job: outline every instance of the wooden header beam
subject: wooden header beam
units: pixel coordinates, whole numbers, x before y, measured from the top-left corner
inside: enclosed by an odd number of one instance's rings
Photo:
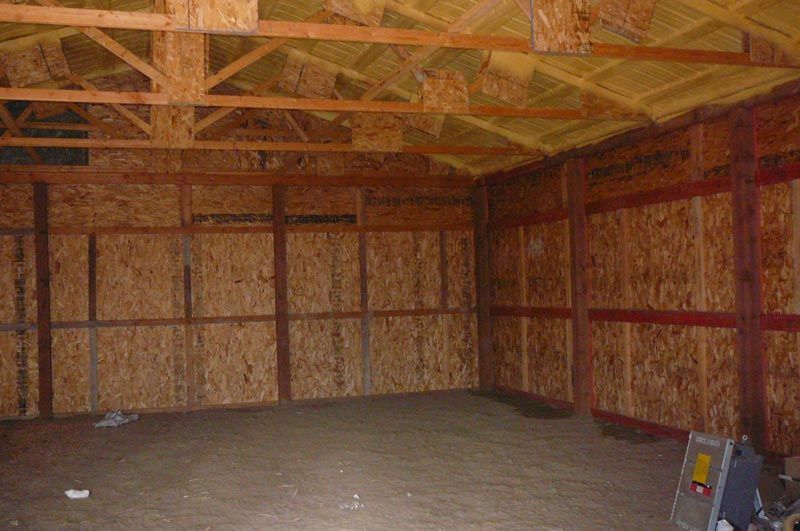
[[[533,54],[528,39],[491,35],[470,34],[459,32],[435,32],[411,29],[348,26],[310,22],[301,22],[270,20],[260,20],[258,30],[252,34],[266,37],[371,43],[519,52]],[[207,33],[212,32],[186,27],[176,15],[124,11],[4,4],[0,14],[0,22],[69,26],[84,28],[106,28],[160,31],[183,31]],[[798,65],[759,64],[750,60],[749,53],[661,48],[595,43],[593,53],[581,58],[624,58],[630,60],[667,61],[781,68],[798,68]]]

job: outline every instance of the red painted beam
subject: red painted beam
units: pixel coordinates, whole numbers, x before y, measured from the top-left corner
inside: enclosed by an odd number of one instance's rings
[[[736,324],[736,317],[734,313],[724,312],[672,311],[632,309],[617,309],[597,308],[589,310],[589,318],[594,321],[605,321],[650,324],[695,326],[726,328],[734,328]]]

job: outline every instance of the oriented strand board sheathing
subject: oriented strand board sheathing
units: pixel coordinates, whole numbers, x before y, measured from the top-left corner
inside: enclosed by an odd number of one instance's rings
[[[79,185],[56,185],[48,187],[49,211],[49,222],[52,227],[145,227],[180,226],[180,191],[178,186],[168,185],[120,185],[116,184],[100,185],[81,184]]]
[[[0,236],[0,323],[34,323],[36,318],[35,248],[33,236]]]
[[[562,319],[527,319],[527,350],[529,378],[529,391],[544,396],[561,400],[568,400],[570,395],[569,389],[572,376],[567,343],[567,330]]]
[[[696,353],[696,328],[681,326],[668,326],[645,324],[634,324],[632,328],[632,382],[634,417],[663,425],[688,430],[698,427],[702,415],[699,409],[699,386]]]
[[[33,186],[29,184],[0,184],[0,228],[12,228],[16,229],[27,228],[32,228],[34,224],[33,215]]]
[[[723,116],[725,117],[707,121],[702,124],[703,132],[702,142],[703,150],[703,161],[704,175],[706,178],[730,176],[730,122],[727,116]]]
[[[506,229],[490,232],[489,237],[490,252],[491,260],[490,259],[492,297],[491,301],[493,305],[521,305],[525,301],[521,301],[522,286],[520,286],[518,270],[519,266],[520,252],[517,229]]]
[[[188,13],[189,21],[189,27],[214,32],[238,34],[251,34],[257,31],[258,25],[258,0],[190,0]]]
[[[632,41],[638,43],[645,38],[650,27],[655,8],[656,0],[601,0],[599,16],[603,28],[627,38]]]
[[[427,111],[447,113],[466,113],[469,109],[469,97],[468,86],[464,73],[456,70],[425,70],[426,77],[420,86],[420,93],[424,109]]]
[[[790,55],[770,41],[754,35],[748,35],[749,41],[749,52],[751,61],[764,64],[797,64],[797,61]]]
[[[445,115],[427,114],[417,113],[419,114],[406,114],[404,117],[404,124],[408,127],[427,134],[438,139],[442,131],[445,119]]]
[[[296,50],[290,50],[278,84],[278,88],[291,94],[296,94],[304,97],[316,99],[326,99],[331,98],[336,81],[337,71],[324,62],[312,59]]]
[[[535,307],[565,307],[569,305],[567,298],[567,287],[569,276],[569,263],[567,233],[567,220],[555,223],[539,224],[524,228],[524,252],[528,300],[525,304]]]
[[[195,374],[199,402],[205,404],[229,404],[272,401],[277,400],[277,382],[275,324],[271,322],[255,322],[206,325],[195,327],[194,345],[193,345],[196,363]]]
[[[446,388],[455,389],[478,387],[477,336],[477,317],[473,314],[455,314],[441,316],[445,329],[445,351],[446,355],[443,361],[444,381]]]
[[[151,37],[152,59],[153,66],[162,72],[170,83],[164,87],[157,86],[153,81],[153,88],[160,92],[166,93],[170,103],[183,104],[195,102],[205,94],[205,73],[206,51],[204,35],[199,33],[177,32],[153,32]],[[193,123],[194,111],[190,106],[185,108],[190,111]],[[151,114],[157,109],[164,109],[168,108],[153,106],[151,110]],[[154,123],[154,134],[156,128]]]
[[[483,73],[483,81],[480,89],[486,95],[516,106],[523,107],[527,105],[528,89],[536,64],[532,61],[521,60],[519,54],[510,52],[493,51],[486,68]]]
[[[415,225],[457,223],[472,223],[472,208],[469,190],[457,190],[418,188],[382,188],[366,188],[362,191],[364,195],[365,225]]]
[[[522,360],[523,354],[521,327],[523,318],[511,317],[493,317],[491,327],[492,347],[494,370],[494,381],[495,385],[523,391],[523,364]]]
[[[121,327],[99,328],[97,332],[98,372],[98,401],[100,410],[134,409],[174,407],[185,404],[185,392],[182,385],[185,368],[184,357],[184,328],[177,326],[155,326],[151,327]]]
[[[49,240],[50,266],[50,288],[51,320],[56,321],[78,321],[88,319],[88,237],[81,235],[71,236],[51,236]]]
[[[86,412],[90,410],[90,385],[89,380],[90,366],[89,329],[57,329],[52,331],[53,401],[53,412],[58,413],[71,413]]]
[[[181,168],[184,170],[191,170],[195,169],[202,170],[269,170],[274,168],[262,166],[262,156],[267,157],[264,152],[254,151],[216,150],[186,150],[181,153]]]
[[[443,348],[443,316],[421,316],[417,317],[397,317],[375,318],[371,321],[370,332],[370,365],[372,381],[372,391],[376,394],[429,391],[448,388],[449,380],[446,370],[447,354]]]
[[[440,288],[438,232],[392,232],[390,233],[368,233],[367,238],[368,290],[370,310],[411,309],[433,308],[437,306]]]
[[[291,381],[293,398],[297,399],[354,396],[363,394],[363,382],[360,332],[361,322],[357,319],[349,320],[320,320],[294,321],[290,323]]]
[[[98,319],[176,318],[183,317],[183,271],[181,238],[176,235],[98,235],[97,240],[97,303]]]
[[[53,80],[65,79],[70,73],[69,67],[62,51],[60,39],[43,39],[29,48],[8,52],[4,56],[4,65],[6,77],[12,87],[25,87]]]
[[[347,187],[294,186],[287,189],[286,206],[286,223],[291,226],[353,225],[356,223],[356,189]]]
[[[168,106],[153,106],[151,110],[150,121],[152,129],[152,141],[155,146],[166,149],[189,149],[194,141],[194,108],[190,107]]]
[[[736,351],[736,330],[732,329],[708,328],[706,334],[708,365],[707,373],[708,403],[708,414],[709,424],[706,428],[707,432],[736,438],[740,433],[739,420],[740,403],[739,398],[739,382],[738,359]]]
[[[401,152],[403,147],[403,119],[400,115],[373,113],[355,113],[350,119],[352,135],[352,145],[355,150],[369,152]]]
[[[786,183],[760,188],[762,211],[761,220],[762,238],[761,242],[762,290],[763,309],[765,313],[786,313],[792,311],[793,287],[795,268],[792,252],[793,236],[792,232],[791,185]]]
[[[448,308],[475,308],[475,296],[474,240],[472,231],[445,232],[448,299]]]
[[[33,415],[38,412],[38,364],[36,331],[11,331],[9,332],[0,332],[0,417],[11,417]]]
[[[218,225],[263,225],[272,223],[272,187],[260,186],[221,186],[202,185],[192,187],[192,222],[197,224]]]
[[[592,6],[590,0],[548,0],[533,3],[533,18],[532,22],[533,48],[539,52],[551,52],[589,54],[592,50],[590,21]]]
[[[672,184],[688,181],[691,175],[690,166],[689,131],[685,129],[676,132],[606,151],[587,159],[587,172],[588,186],[587,201],[594,201],[599,199],[663,187]]]
[[[800,373],[800,337],[797,333],[765,332],[763,343],[768,370],[767,387],[771,450],[787,455],[797,455],[800,450],[800,394],[800,382],[797,377]]]
[[[293,313],[310,313],[356,311],[360,310],[360,290],[358,252],[358,235],[353,233],[299,233],[287,235],[287,257],[289,301],[289,311]]]
[[[273,248],[273,238],[271,234],[256,233],[252,234],[202,234],[194,235],[191,242],[193,293],[202,304],[194,304],[193,313],[197,316],[224,316],[265,315],[274,313],[275,296]]]
[[[732,202],[730,193],[724,193],[700,198],[703,218],[704,245],[701,251],[704,255],[705,273],[705,306],[708,311],[735,311],[735,301],[733,267]]]
[[[631,288],[635,308],[665,310],[691,310],[697,308],[697,293],[694,288],[696,273],[694,221],[690,199],[665,203],[661,203],[630,210],[631,235],[630,250],[631,276]]]
[[[614,308],[623,305],[624,296],[623,259],[621,246],[625,244],[622,233],[622,211],[612,211],[593,215],[588,218],[589,234],[589,246],[591,270],[591,278],[590,303],[592,307],[605,308]]]
[[[625,408],[626,394],[625,378],[624,323],[594,321],[592,325],[592,351],[593,383],[595,402],[594,407],[604,411],[621,414],[626,414]]]
[[[380,26],[384,11],[385,0],[324,0],[323,5],[326,10],[365,25],[372,26]]]
[[[561,172],[559,168],[546,168],[521,177],[517,177],[507,182],[489,188],[489,209],[490,219],[493,221],[555,210],[563,207],[562,194],[562,183]]]
[[[774,102],[762,104],[755,107],[756,121],[758,125],[758,134],[756,135],[757,149],[759,156],[759,164],[761,168],[773,167],[800,161],[800,95],[795,95]]]

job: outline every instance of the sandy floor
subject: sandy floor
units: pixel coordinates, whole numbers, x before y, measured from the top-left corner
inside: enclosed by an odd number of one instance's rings
[[[464,392],[418,396],[377,398],[257,409],[145,415],[137,422],[117,429],[92,429],[93,416],[45,422],[0,422],[0,527],[136,529],[149,528],[214,529],[294,528],[381,529],[436,528],[529,529],[666,529],[685,447],[677,442],[659,440],[585,419],[567,418],[540,405]],[[64,489],[91,489],[88,500],[68,500]]]

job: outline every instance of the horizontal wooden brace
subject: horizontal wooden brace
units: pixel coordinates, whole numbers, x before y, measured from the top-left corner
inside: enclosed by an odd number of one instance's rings
[[[467,49],[507,51],[533,54],[530,39],[495,35],[468,34],[461,32],[439,32],[411,29],[376,27],[365,27],[293,21],[260,20],[256,32],[238,32],[237,35],[257,35],[265,37],[420,46]],[[187,27],[176,15],[141,12],[5,4],[0,12],[0,22],[69,26],[84,28],[90,27],[163,31],[183,31],[224,34],[231,32],[201,30]],[[582,58],[612,58],[651,61],[665,61],[745,66],[762,66],[778,68],[798,68],[796,64],[762,64],[751,61],[746,53],[710,50],[685,49],[594,43],[593,53]]]
[[[571,308],[565,307],[537,307],[515,306],[491,306],[491,314],[497,316],[519,317],[538,318],[571,319]]]
[[[619,309],[596,309],[589,309],[589,318],[593,321],[627,322],[631,323],[712,327],[727,328],[736,328],[736,317],[734,312],[687,311],[667,310]]]

